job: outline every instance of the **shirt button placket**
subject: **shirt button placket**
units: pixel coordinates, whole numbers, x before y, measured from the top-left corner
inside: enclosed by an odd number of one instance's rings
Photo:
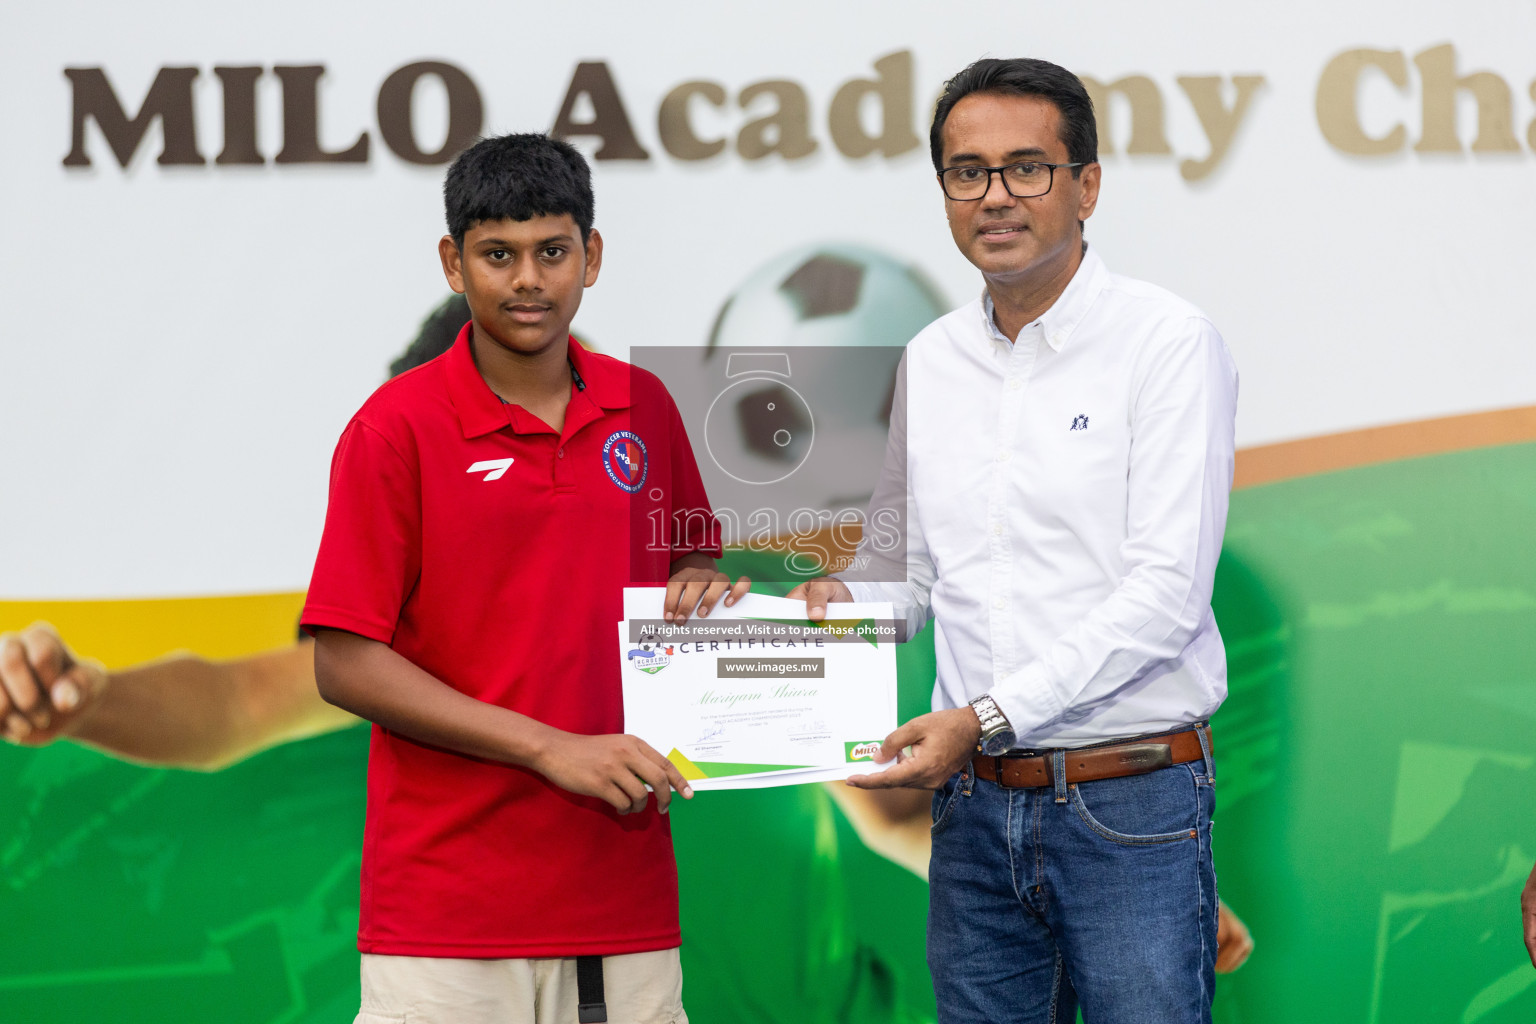
[[[554,486],[556,490],[569,490],[574,489],[574,481],[571,469],[571,460],[567,458],[565,446],[557,443],[553,463],[553,472]]]
[[[1015,651],[1013,619],[1010,613],[1013,563],[1008,498],[1013,489],[1010,485],[1014,439],[1017,435],[1024,393],[1038,350],[1039,326],[1032,325],[1022,330],[1004,361],[994,436],[994,461],[987,501],[988,543],[990,558],[989,588],[993,599],[989,617],[994,679],[1005,676],[1013,670]]]

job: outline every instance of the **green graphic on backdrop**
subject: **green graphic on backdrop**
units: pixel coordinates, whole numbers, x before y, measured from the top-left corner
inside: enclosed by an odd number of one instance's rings
[[[1229,1021],[1508,1022],[1536,1020],[1536,979],[1520,940],[1516,899],[1536,848],[1536,445],[1524,444],[1398,462],[1256,488],[1235,494],[1217,590],[1217,615],[1229,644],[1232,693],[1216,720],[1219,770],[1216,848],[1222,894],[1249,922],[1258,944],[1251,964],[1218,988],[1218,1019]]]
[[[0,970],[0,1020],[44,1024],[79,1020],[252,1023],[349,1020],[356,1011],[357,872],[368,733],[356,729],[277,749],[215,775],[142,769],[63,743],[42,751],[0,750],[0,792],[11,812],[0,825],[4,968]]]
[[[1258,945],[1250,964],[1218,985],[1216,1020],[1234,1024],[1305,1021],[1506,1023],[1536,1019],[1536,976],[1521,947],[1515,900],[1536,848],[1536,444],[1419,459],[1253,488],[1235,495],[1215,603],[1231,659],[1231,698],[1215,720],[1219,760],[1216,847],[1223,896],[1250,924]],[[142,769],[62,743],[41,752],[0,747],[0,915],[0,1021],[307,1023],[350,1021],[357,1001],[355,930],[367,732],[356,729],[270,751],[214,775]],[[932,1020],[923,953],[924,882],[867,849],[824,788],[707,793],[676,811],[689,1015],[698,1023]],[[926,637],[901,649],[901,717],[925,711],[933,654]]]

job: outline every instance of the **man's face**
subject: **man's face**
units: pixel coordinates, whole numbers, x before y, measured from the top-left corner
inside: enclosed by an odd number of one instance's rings
[[[533,356],[558,343],[562,349],[585,288],[596,282],[601,263],[602,239],[594,229],[584,247],[579,228],[569,214],[520,221],[508,219],[478,222],[465,233],[462,252],[447,235],[438,243],[445,276],[453,289],[465,295],[479,335],[511,352]]]
[[[997,173],[990,176],[988,190],[982,198],[970,201],[944,200],[952,235],[961,252],[991,280],[1025,279],[1068,265],[1082,243],[1078,222],[1092,215],[1098,196],[1100,167],[1097,163],[1080,168],[1080,178],[1064,167],[1054,171],[1051,190],[1043,196],[1021,199],[1011,196]],[[975,92],[957,102],[943,126],[943,166],[1002,166],[1029,160],[1066,164],[1070,159],[1059,132],[1061,115],[1054,103],[1040,97]]]

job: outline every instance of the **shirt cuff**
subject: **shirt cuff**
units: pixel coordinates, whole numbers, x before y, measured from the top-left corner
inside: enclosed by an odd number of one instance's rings
[[[892,604],[897,631],[896,642],[905,643],[920,632],[926,623],[926,609],[920,609],[911,601],[911,589],[903,584],[890,584],[852,581],[841,579],[856,603],[888,602]]]
[[[890,601],[890,596],[882,592],[878,584],[862,583],[845,580],[841,580],[851,593],[855,602],[860,603]]]
[[[988,693],[1007,719],[1016,736],[1022,738],[1039,731],[1043,726],[1060,717],[1065,708],[1046,679],[1043,664],[1038,660],[995,683]]]

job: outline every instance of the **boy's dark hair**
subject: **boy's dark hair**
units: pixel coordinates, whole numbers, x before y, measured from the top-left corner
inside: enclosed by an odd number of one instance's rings
[[[930,133],[930,154],[936,173],[943,170],[943,128],[952,109],[959,100],[973,93],[989,93],[1040,97],[1054,103],[1061,115],[1059,136],[1067,149],[1069,162],[1088,164],[1097,161],[1097,135],[1095,115],[1091,99],[1078,77],[1060,66],[1043,60],[1028,58],[1001,59],[987,58],[973,63],[949,80],[936,107]],[[1073,177],[1079,177],[1082,167],[1072,168]]]
[[[507,219],[525,221],[539,216],[569,214],[580,229],[584,245],[593,226],[594,202],[590,169],[584,157],[569,144],[540,133],[523,133],[484,138],[458,156],[448,170],[443,188],[447,228],[456,245],[462,249],[465,233],[479,221]]]

